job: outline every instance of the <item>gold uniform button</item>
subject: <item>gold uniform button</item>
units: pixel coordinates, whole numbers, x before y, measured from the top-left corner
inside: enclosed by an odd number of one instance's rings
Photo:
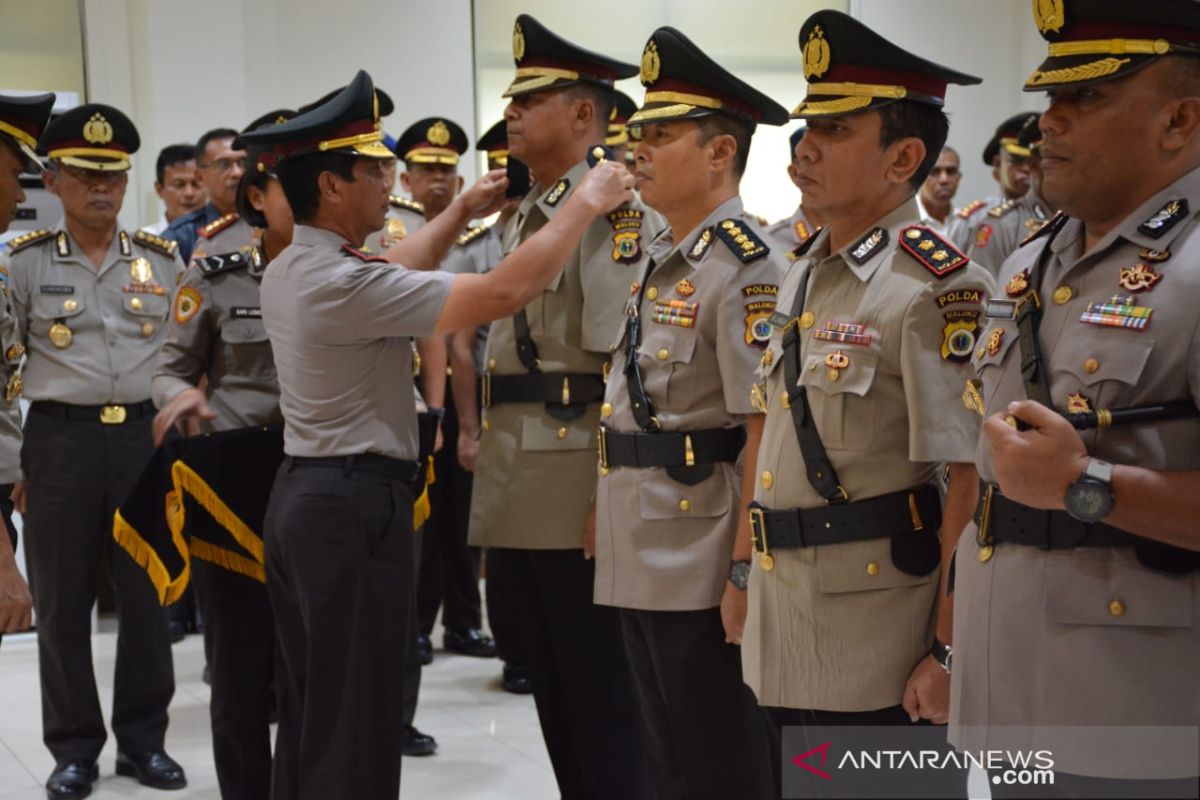
[[[761,481],[763,488],[770,489],[773,487],[774,477],[770,471],[764,471],[761,477]]]
[[[803,313],[799,319],[800,328],[807,329],[812,328],[815,323],[815,315],[810,310]]]
[[[142,325],[141,331],[143,336],[148,338],[153,335],[156,329],[155,324],[147,322]]]
[[[496,363],[495,359],[488,359],[487,366],[488,370],[494,370],[496,367]]]
[[[659,360],[664,361],[669,357],[669,352],[666,348],[658,349],[657,356]]]
[[[482,422],[481,426],[483,431],[487,431],[490,430],[490,421],[485,419]]]
[[[1089,358],[1084,362],[1083,367],[1084,371],[1089,374],[1093,374],[1097,372],[1100,366],[1099,361],[1095,358]]]
[[[1053,302],[1058,305],[1063,305],[1069,302],[1073,296],[1073,289],[1069,286],[1065,285],[1061,285],[1054,290],[1052,297]]]
[[[600,411],[601,417],[606,418],[611,416],[613,412],[613,407],[611,403],[606,402],[602,404]]]
[[[600,477],[606,477],[610,472],[610,468],[602,466],[599,467],[599,473]]]
[[[994,547],[991,545],[982,545],[978,552],[978,559],[980,563],[985,563],[991,559],[994,553]]]
[[[686,512],[690,511],[692,506],[690,500],[686,498],[680,500],[679,505],[680,510]]]
[[[653,301],[657,298],[659,293],[657,288],[652,286],[648,288],[645,293],[645,298],[648,300]]]
[[[976,350],[975,356],[976,360],[981,360],[984,356],[987,350],[983,347],[981,347]]]
[[[566,427],[560,427],[557,432],[557,438],[561,440],[566,438],[568,431]]]
[[[1114,617],[1121,617],[1125,615],[1127,608],[1125,604],[1120,599],[1113,599],[1109,604],[1109,612]]]
[[[873,577],[878,576],[880,572],[880,568],[878,563],[874,561],[870,561],[866,566],[866,575]]]
[[[63,310],[70,312],[74,311],[78,308],[78,304],[76,300],[73,299],[64,301],[63,306]]]
[[[130,307],[135,310],[139,310],[143,308],[143,302],[141,298],[135,297],[130,300]]]

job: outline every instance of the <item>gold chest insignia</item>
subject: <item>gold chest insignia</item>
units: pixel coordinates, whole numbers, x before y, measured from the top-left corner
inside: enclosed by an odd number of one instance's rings
[[[148,284],[152,282],[154,278],[152,267],[149,261],[143,257],[139,257],[132,261],[130,267],[131,279],[138,284]]]

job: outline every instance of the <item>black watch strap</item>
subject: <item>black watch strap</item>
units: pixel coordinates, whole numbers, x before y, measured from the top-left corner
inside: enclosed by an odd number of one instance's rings
[[[930,654],[942,667],[948,674],[951,670],[952,658],[953,651],[951,646],[946,644],[935,638],[930,650]]]

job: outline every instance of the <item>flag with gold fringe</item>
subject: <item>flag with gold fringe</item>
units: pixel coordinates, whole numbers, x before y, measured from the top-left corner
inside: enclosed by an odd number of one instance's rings
[[[265,584],[265,564],[262,534],[264,517],[276,471],[284,456],[282,425],[235,430],[167,441],[156,451],[129,496],[114,515],[114,538],[147,572],[163,605],[174,603],[184,593],[190,577],[190,558],[198,558]]]

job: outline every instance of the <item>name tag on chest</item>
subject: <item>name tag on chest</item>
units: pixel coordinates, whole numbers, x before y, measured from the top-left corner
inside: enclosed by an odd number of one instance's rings
[[[231,317],[234,319],[262,319],[261,307],[231,307]]]
[[[39,290],[41,294],[48,295],[71,295],[75,293],[75,287],[68,285],[40,285]]]

